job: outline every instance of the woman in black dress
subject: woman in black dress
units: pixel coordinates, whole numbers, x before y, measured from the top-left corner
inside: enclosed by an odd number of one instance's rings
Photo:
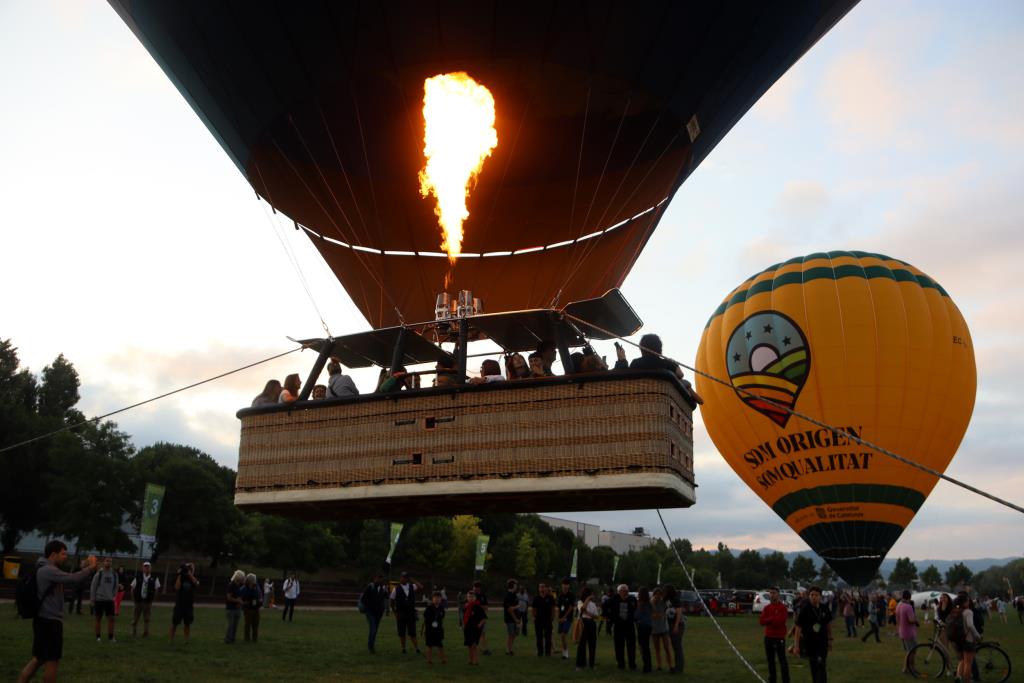
[[[467,601],[463,618],[464,644],[469,648],[469,665],[479,665],[479,646],[482,630],[487,618],[486,613],[474,592],[470,591],[467,595]]]

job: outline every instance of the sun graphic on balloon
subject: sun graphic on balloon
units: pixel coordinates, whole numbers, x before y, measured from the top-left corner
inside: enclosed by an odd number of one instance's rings
[[[746,405],[769,418],[781,427],[785,427],[791,414],[787,409],[793,408],[809,373],[810,365],[810,352],[803,333],[792,319],[778,311],[762,311],[747,317],[731,334],[727,347],[726,361],[730,379],[739,397]]]

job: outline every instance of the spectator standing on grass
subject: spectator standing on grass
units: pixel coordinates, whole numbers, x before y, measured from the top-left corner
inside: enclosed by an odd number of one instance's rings
[[[531,608],[538,656],[551,657],[553,641],[553,624],[555,616],[556,604],[555,598],[550,594],[549,587],[544,583],[540,583],[537,594],[533,599]]]
[[[282,622],[286,619],[290,622],[293,620],[295,604],[301,593],[301,585],[294,573],[290,573],[288,577],[284,582],[282,590],[284,594],[285,602],[284,608],[282,614]]]
[[[244,621],[244,641],[258,642],[258,635],[260,619],[260,610],[262,603],[262,596],[256,575],[250,572],[245,578],[245,582],[240,591]]]
[[[600,615],[600,608],[594,598],[593,590],[588,586],[582,589],[577,609],[579,615],[578,626],[579,631],[577,639],[578,643],[576,657],[576,670],[581,671],[588,666],[591,670],[595,667],[597,635],[597,620]]]
[[[174,586],[176,593],[172,616],[172,623],[169,634],[170,640],[174,640],[177,626],[182,623],[185,643],[189,643],[190,629],[194,619],[194,605],[195,591],[199,584],[199,580],[195,577],[195,567],[193,563],[189,562],[181,565],[175,578]]]
[[[669,624],[669,641],[672,647],[674,665],[670,672],[675,673],[684,673],[685,658],[683,646],[683,638],[687,623],[683,612],[681,599],[673,585],[669,584],[664,587],[665,598],[667,605],[666,612]]]
[[[902,594],[902,600],[896,608],[897,627],[899,636],[901,638],[904,651],[909,652],[917,643],[917,635],[918,623],[915,609],[911,597],[911,592],[905,589]],[[904,663],[903,672],[907,674],[906,662],[905,658]]]
[[[517,583],[515,579],[509,579],[506,584],[507,591],[503,601],[503,620],[505,624],[507,634],[506,643],[506,655],[514,655],[513,648],[514,641],[521,625],[521,621],[518,614],[519,602],[517,591]]]
[[[263,586],[263,607],[266,609],[272,607],[273,602],[274,588],[273,581],[268,577],[266,577]]]
[[[473,591],[485,614],[489,612],[489,603],[488,598],[480,581],[474,581],[473,586]],[[491,655],[491,651],[487,648],[486,620],[480,625],[479,652],[486,656]]]
[[[832,647],[833,640],[831,627],[832,613],[829,607],[822,600],[821,588],[814,586],[808,590],[808,600],[797,617],[795,627],[795,640],[791,653],[804,652],[809,662],[812,683],[827,683],[827,657]]]
[[[569,652],[568,641],[573,625],[573,621],[576,604],[576,599],[571,590],[571,584],[569,578],[564,578],[561,583],[560,592],[556,601],[558,622],[558,633],[560,634],[562,650],[562,657],[565,661],[569,659]]]
[[[359,603],[361,612],[365,615],[368,625],[368,650],[370,654],[376,654],[375,647],[376,638],[380,623],[386,611],[388,598],[388,593],[383,574],[379,573],[374,576],[373,581],[368,584],[361,595]]]
[[[101,641],[101,624],[103,616],[107,617],[108,640],[114,642],[115,619],[114,608],[114,601],[119,587],[117,574],[112,567],[112,561],[109,557],[104,559],[103,566],[93,577],[90,588],[90,601],[94,616],[95,634],[97,643]]]
[[[628,666],[631,671],[636,670],[636,630],[635,613],[637,605],[637,599],[629,594],[629,588],[627,584],[620,584],[617,588],[617,593],[611,596],[606,604],[608,616],[613,628],[614,647],[617,666],[621,670],[625,669],[628,656]]]
[[[431,602],[424,608],[423,632],[427,654],[426,660],[428,665],[432,665],[433,650],[437,647],[443,665],[448,662],[443,646],[444,633],[443,622],[445,611],[442,602],[442,595],[440,591],[434,591],[431,597]]]
[[[764,648],[768,664],[769,678],[769,683],[776,683],[776,658],[778,661],[778,668],[781,673],[782,683],[790,683],[789,672],[785,649],[786,637],[788,629],[788,611],[786,605],[780,601],[780,593],[778,588],[771,588],[769,592],[770,602],[764,608],[759,619],[760,625],[764,626]]]
[[[527,626],[528,627],[529,616],[530,598],[527,588],[525,584],[520,584],[518,594],[518,614],[521,624],[520,634],[523,636],[528,636]]]
[[[420,654],[416,633],[416,624],[417,616],[416,603],[418,591],[422,590],[422,585],[410,579],[408,573],[402,571],[399,584],[393,589],[390,595],[392,610],[396,618],[397,627],[402,649],[402,654],[406,654],[406,637],[410,639],[417,654]]]
[[[120,616],[120,608],[128,585],[125,567],[122,565],[119,566],[117,571],[118,579],[118,590],[115,597],[114,604],[114,610],[115,616]]]
[[[150,561],[144,561],[142,567],[142,573],[135,578],[131,584],[133,603],[132,632],[134,638],[137,634],[137,627],[140,617],[144,620],[143,638],[148,638],[153,601],[161,586],[160,580],[152,574],[152,569]]]
[[[462,622],[464,639],[464,643],[468,650],[469,664],[479,666],[479,656],[480,640],[487,617],[486,611],[475,592],[472,590],[467,593],[467,598],[463,613]]]
[[[868,604],[869,613],[868,618],[869,631],[864,634],[861,638],[862,642],[866,642],[867,639],[874,635],[877,644],[881,642],[880,635],[880,628],[884,620],[885,614],[885,604],[877,601],[873,601]]]
[[[650,673],[652,668],[651,647],[651,638],[653,624],[652,620],[653,614],[650,593],[646,587],[640,587],[638,591],[637,602],[634,618],[636,625],[637,637],[643,668],[643,673]]]
[[[48,683],[55,682],[63,652],[63,624],[64,586],[75,586],[88,580],[96,565],[95,558],[91,556],[82,562],[80,571],[73,573],[64,572],[59,567],[67,561],[67,547],[62,541],[50,540],[44,548],[44,556],[37,561],[35,571],[36,597],[39,602],[37,615],[33,618],[32,657],[19,674],[18,683],[28,683],[40,667],[44,667],[44,680]]]
[[[673,667],[671,644],[669,638],[669,628],[667,612],[668,605],[664,598],[662,587],[655,587],[651,600],[652,618],[652,637],[654,644],[656,663],[658,672],[662,670],[662,651],[664,651],[666,666],[670,671]]]
[[[226,617],[227,627],[224,643],[231,644],[235,642],[238,623],[241,618],[242,603],[241,592],[245,579],[245,574],[240,570],[236,570],[233,574],[226,590]]]
[[[843,599],[842,613],[844,618],[846,629],[846,637],[857,637],[856,618],[856,614],[852,596],[847,593]]]

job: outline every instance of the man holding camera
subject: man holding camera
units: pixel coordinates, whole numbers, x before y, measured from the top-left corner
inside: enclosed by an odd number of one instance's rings
[[[176,594],[172,617],[172,625],[170,629],[170,640],[174,639],[177,626],[184,623],[183,630],[186,645],[189,641],[190,627],[194,619],[194,606],[195,590],[198,586],[199,582],[195,575],[195,567],[193,563],[189,562],[181,565],[178,570],[174,585]]]

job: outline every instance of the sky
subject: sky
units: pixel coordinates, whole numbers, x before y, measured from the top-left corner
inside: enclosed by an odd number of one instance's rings
[[[1024,3],[862,2],[778,82],[731,131],[679,191],[622,289],[650,330],[662,335],[667,353],[692,365],[704,324],[725,295],[753,273],[788,257],[826,250],[871,250],[909,261],[941,283],[961,309],[972,332],[978,369],[978,395],[972,423],[947,473],[1019,504],[1024,503],[1024,360],[1018,335],[1024,321],[1024,288],[1019,277],[1024,236]],[[335,336],[367,329],[366,323],[306,238],[259,200],[202,123],[114,11],[104,3],[8,0],[0,3],[0,208],[4,221],[0,275],[0,337],[13,339],[24,365],[37,373],[62,352],[82,377],[80,410],[97,415],[292,348],[288,339],[322,335],[320,318],[289,260],[293,254],[324,319]],[[160,440],[194,445],[236,468],[239,426],[234,412],[249,403],[268,378],[307,372],[315,357],[306,351],[117,416],[116,421],[140,448]],[[714,448],[697,414],[694,434],[698,505],[665,513],[669,530],[700,545],[806,550],[804,543],[741,482]],[[1021,514],[941,481],[889,555],[935,559],[1024,555]],[[560,514],[620,531],[640,526],[662,536],[654,511]],[[373,372],[355,372],[357,384],[373,386]]]

